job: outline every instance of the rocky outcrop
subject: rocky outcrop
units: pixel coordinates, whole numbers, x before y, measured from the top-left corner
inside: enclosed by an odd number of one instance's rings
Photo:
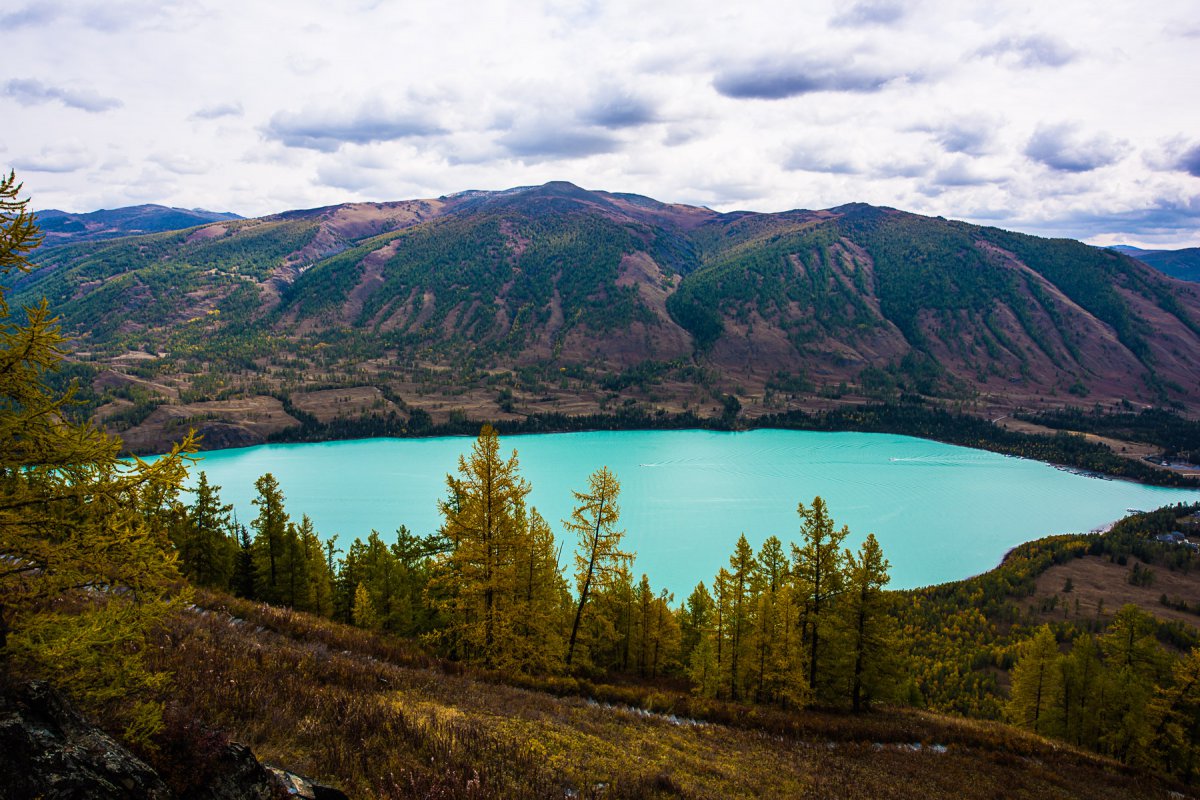
[[[82,717],[63,696],[43,682],[38,681],[0,687],[0,800],[219,800],[272,800],[296,796],[308,800],[346,800],[344,793],[281,769],[262,765],[247,746],[225,741],[199,759],[182,759],[178,767],[189,775],[161,774],[124,746]]]
[[[156,772],[109,736],[87,722],[56,692],[43,682],[32,682],[0,693],[0,776],[0,799],[42,798],[48,800],[88,799],[93,800],[169,800],[173,794]]]

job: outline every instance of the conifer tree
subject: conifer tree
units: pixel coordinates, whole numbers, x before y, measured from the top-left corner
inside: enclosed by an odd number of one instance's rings
[[[1152,754],[1151,765],[1168,771],[1189,785],[1200,770],[1200,648],[1193,648],[1189,653],[1176,661],[1172,668],[1171,680],[1159,689],[1149,712],[1153,726],[1146,752]]]
[[[623,563],[632,559],[632,555],[618,548],[625,531],[615,529],[620,513],[618,502],[620,485],[616,478],[606,466],[589,476],[589,492],[573,492],[577,503],[570,520],[563,520],[564,527],[578,536],[578,545],[575,557],[577,590],[579,594],[567,650],[566,665],[571,666],[580,627],[589,597],[595,586],[604,584]]]
[[[442,635],[454,655],[492,667],[497,666],[513,621],[510,602],[515,590],[514,560],[522,540],[528,535],[525,499],[531,488],[520,475],[516,451],[507,461],[500,459],[498,435],[490,425],[484,425],[468,457],[459,457],[458,477],[447,475],[448,497],[439,503],[444,520],[441,532],[452,548],[431,591],[446,614],[448,624]]]
[[[1059,661],[1061,657],[1055,636],[1049,625],[1043,625],[1025,645],[1020,658],[1012,670],[1012,685],[1008,710],[1009,716],[1015,723],[1039,733],[1047,732],[1050,725],[1047,712],[1057,707],[1057,694],[1061,691]]]
[[[757,557],[756,614],[757,628],[753,682],[756,700],[760,702],[794,702],[802,692],[796,691],[797,673],[801,660],[795,646],[799,639],[794,633],[795,617],[789,567],[782,543],[777,537],[771,536],[766,539]]]
[[[741,534],[735,546],[735,550],[730,559],[727,606],[729,610],[728,629],[729,633],[728,650],[728,692],[731,699],[740,699],[743,695],[742,686],[746,664],[753,649],[752,643],[754,636],[752,612],[754,606],[753,591],[757,582],[757,564],[752,550],[744,534]]]
[[[1093,635],[1083,635],[1076,638],[1069,654],[1062,662],[1062,690],[1060,701],[1063,735],[1069,742],[1094,749],[1098,747],[1101,713],[1104,702],[1105,676],[1099,647]]]
[[[364,584],[360,583],[355,588],[352,610],[352,621],[355,626],[368,629],[376,629],[379,624],[379,619],[369,593]]]
[[[557,671],[563,663],[565,648],[564,636],[569,595],[558,561],[558,555],[552,530],[536,508],[530,508],[526,535],[519,540],[514,561],[514,595],[511,601],[514,643],[505,652],[505,669],[520,673],[544,673]]]
[[[152,695],[166,677],[146,669],[142,656],[148,632],[181,606],[187,596],[177,591],[179,575],[167,531],[151,529],[146,511],[178,492],[186,473],[186,454],[195,448],[191,436],[155,463],[119,461],[120,442],[89,425],[72,423],[65,412],[74,392],[57,392],[48,387],[47,376],[63,362],[63,340],[45,302],[24,310],[24,319],[11,318],[6,289],[0,286],[0,555],[0,673],[14,665],[57,681],[86,708],[124,726],[129,737],[142,740],[160,726],[161,712]],[[18,199],[21,188],[12,173],[0,177],[0,281],[31,268],[26,256],[41,240],[26,201]]]
[[[890,566],[873,534],[869,534],[856,555],[847,554],[846,588],[841,609],[841,625],[847,645],[849,691],[852,710],[856,712],[872,699],[884,694],[896,681],[899,669],[896,656],[898,642],[895,633],[895,621],[889,614],[883,589],[890,580],[888,573]]]
[[[713,600],[704,583],[700,582],[693,590],[682,608],[679,619],[681,635],[681,657],[685,663],[689,663],[693,651],[698,645],[708,628],[713,606]]]
[[[681,664],[679,659],[681,634],[677,618],[670,605],[674,602],[674,595],[663,588],[660,592],[655,604],[653,628],[651,639],[651,667],[650,678],[655,678],[662,674],[675,673]]]
[[[834,622],[833,605],[843,590],[845,579],[845,555],[841,544],[849,534],[849,527],[835,528],[823,498],[816,496],[810,508],[798,503],[797,511],[801,519],[801,545],[792,544],[793,578],[802,609],[804,634],[808,653],[808,685],[814,691],[821,693],[827,676],[823,669],[834,660],[825,645],[826,634]]]
[[[285,556],[288,534],[289,517],[284,507],[284,496],[275,477],[267,472],[254,483],[258,494],[252,502],[260,511],[250,525],[255,531],[252,546],[256,598],[271,603],[277,603],[283,600],[285,587],[280,582],[280,563]]]
[[[1099,745],[1101,750],[1123,761],[1133,761],[1140,758],[1150,736],[1151,722],[1148,711],[1157,685],[1165,683],[1168,675],[1166,655],[1158,644],[1155,635],[1157,624],[1153,616],[1131,604],[1125,604],[1114,616],[1099,643],[1104,654],[1106,686]]]
[[[187,578],[197,585],[222,589],[230,588],[234,575],[239,547],[231,523],[232,504],[221,504],[219,495],[220,487],[209,483],[205,472],[201,471],[198,476],[193,505],[187,507],[182,523],[173,529],[175,546],[179,556],[181,570]]]

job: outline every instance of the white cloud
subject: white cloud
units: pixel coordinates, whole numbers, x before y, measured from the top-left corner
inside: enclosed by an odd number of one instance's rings
[[[1024,151],[1027,156],[1053,169],[1068,172],[1087,172],[1116,163],[1127,154],[1130,148],[1127,142],[1116,140],[1104,133],[1087,136],[1081,133],[1078,125],[1064,123],[1039,126],[1029,141]]]
[[[55,173],[70,173],[82,171],[93,165],[96,159],[84,146],[76,144],[42,147],[38,152],[12,160],[12,167],[19,171]]]
[[[1200,227],[1186,230],[1200,167],[1200,105],[1190,101],[1184,76],[1200,74],[1193,0],[1130,1],[1059,0],[1053,6],[965,5],[947,0],[813,0],[802,8],[780,0],[734,6],[715,0],[653,5],[624,1],[474,6],[468,17],[443,4],[360,3],[348,9],[315,0],[294,0],[287,15],[263,0],[229,6],[208,0],[26,1],[0,11],[9,62],[23,70],[0,79],[0,142],[6,162],[29,172],[25,186],[41,207],[113,206],[131,198],[257,214],[355,199],[387,200],[566,179],[583,186],[642,193],[667,201],[704,203],[720,210],[818,208],[860,200],[914,211],[1083,236],[1133,235],[1140,229],[1186,241],[1200,239]],[[61,144],[65,135],[83,143],[73,151]]]
[[[0,93],[15,100],[23,106],[31,106],[57,102],[67,107],[94,113],[111,110],[122,106],[122,102],[118,99],[101,95],[90,89],[74,89],[60,86],[48,85],[36,79],[11,79],[4,84]]]

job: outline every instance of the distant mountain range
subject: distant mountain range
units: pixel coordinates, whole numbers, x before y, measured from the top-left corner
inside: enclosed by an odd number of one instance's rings
[[[44,247],[50,247],[77,242],[178,230],[212,222],[242,219],[239,215],[226,212],[213,212],[202,209],[184,209],[148,204],[84,213],[75,213],[52,209],[36,212],[37,221],[45,236]]]
[[[229,219],[191,230],[54,247],[35,256],[42,267],[15,286],[20,303],[46,296],[96,370],[115,368],[104,384],[109,393],[131,380],[116,404],[101,408],[137,427],[156,401],[187,407],[176,416],[241,423],[230,399],[248,394],[283,399],[271,418],[286,425],[306,408],[321,419],[409,414],[419,409],[433,417],[514,418],[536,411],[581,414],[627,407],[715,413],[726,395],[737,397],[744,415],[827,406],[851,398],[925,397],[979,414],[1072,404],[1169,403],[1200,411],[1200,297],[1197,286],[1177,281],[1122,253],[861,204],[777,213],[728,213],[555,183],[500,192],[470,192],[434,199],[338,205],[247,220]],[[355,387],[337,403],[312,401],[313,393]]]
[[[1119,245],[1109,248],[1139,260],[1173,277],[1186,281],[1200,282],[1200,248],[1190,248],[1174,250],[1147,250],[1125,245]]]

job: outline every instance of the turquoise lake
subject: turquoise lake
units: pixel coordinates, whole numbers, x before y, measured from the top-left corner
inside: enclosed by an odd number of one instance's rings
[[[648,573],[654,588],[667,587],[680,602],[701,579],[707,583],[726,561],[743,531],[755,549],[772,534],[787,542],[798,539],[797,503],[823,496],[836,523],[850,526],[852,547],[873,531],[892,565],[892,588],[909,588],[963,578],[993,568],[1012,546],[1046,535],[1094,530],[1123,516],[1127,508],[1150,509],[1171,503],[1200,501],[1200,491],[1161,488],[1079,475],[1038,462],[898,435],[765,430],[734,433],[690,430],[592,432],[501,437],[503,455],[518,451],[522,475],[533,485],[529,500],[553,526],[563,545],[562,563],[568,566],[575,541],[562,541],[560,520],[571,513],[573,490],[585,490],[590,472],[606,464],[621,481],[621,521],[628,549],[636,551],[635,574]],[[399,524],[423,535],[438,528],[437,500],[446,496],[445,478],[475,441],[467,436],[424,439],[379,439],[264,446],[205,453],[194,472],[203,470],[246,525],[255,516],[253,483],[262,473],[273,472],[285,494],[287,511],[295,520],[307,513],[324,538],[336,533],[341,547],[375,529],[390,543]]]

